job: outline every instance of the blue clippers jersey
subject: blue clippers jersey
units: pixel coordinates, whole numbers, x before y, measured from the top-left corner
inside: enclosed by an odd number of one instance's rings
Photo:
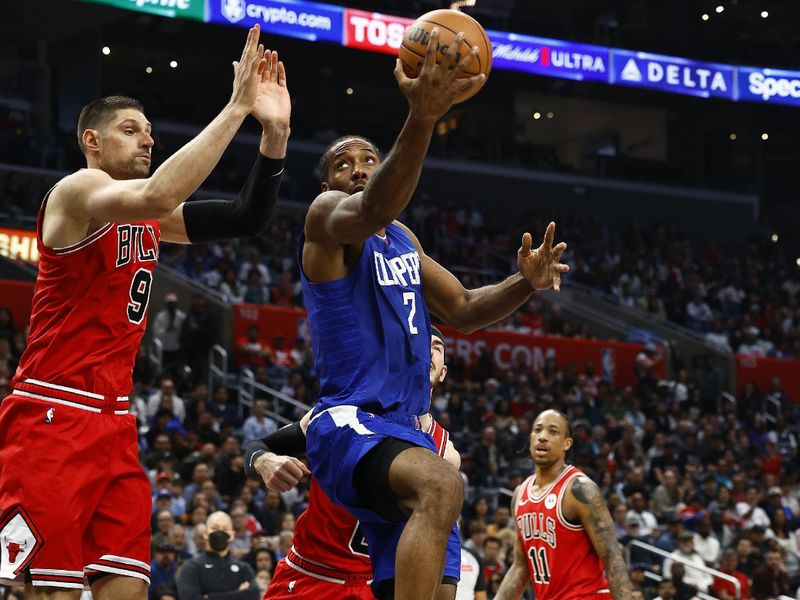
[[[430,321],[423,295],[419,255],[408,236],[399,226],[393,224],[386,227],[386,239],[374,234],[365,241],[358,263],[346,277],[331,282],[313,283],[307,279],[302,268],[303,234],[299,239],[299,254],[301,279],[311,334],[315,367],[320,376],[320,397],[315,408],[315,413],[337,405],[350,404],[376,414],[392,412],[420,415],[428,410],[430,399]]]

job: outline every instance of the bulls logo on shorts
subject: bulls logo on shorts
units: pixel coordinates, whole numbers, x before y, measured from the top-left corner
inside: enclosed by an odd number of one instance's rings
[[[29,565],[44,543],[41,537],[27,514],[22,507],[15,507],[6,514],[0,523],[0,578],[13,580]]]

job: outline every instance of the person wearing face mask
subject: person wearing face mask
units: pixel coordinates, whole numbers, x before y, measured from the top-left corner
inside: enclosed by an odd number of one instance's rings
[[[234,534],[232,521],[228,514],[220,511],[211,514],[206,521],[208,549],[186,563],[181,570],[178,583],[178,595],[181,600],[260,600],[261,593],[252,569],[247,563],[234,559],[229,550],[230,544]]]

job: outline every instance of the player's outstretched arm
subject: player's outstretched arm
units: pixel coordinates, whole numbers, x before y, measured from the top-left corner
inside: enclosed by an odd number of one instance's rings
[[[518,265],[521,271],[499,283],[472,290],[466,290],[455,276],[425,253],[418,239],[408,228],[401,224],[420,253],[425,296],[430,311],[445,322],[465,333],[469,333],[497,322],[508,316],[518,308],[531,296],[535,289],[547,289],[553,286],[560,286],[560,273],[568,271],[569,267],[560,263],[560,258],[567,245],[563,243],[553,246],[555,223],[548,226],[542,246],[531,252],[530,234],[527,234],[527,247],[523,236],[523,244],[518,253]]]
[[[458,79],[459,74],[472,62],[478,51],[477,46],[458,62],[456,52],[464,34],[459,35],[438,64],[436,60],[439,36],[438,29],[434,29],[430,37],[420,75],[412,80],[406,76],[398,59],[394,73],[399,86],[409,103],[409,115],[392,149],[369,180],[364,190],[351,195],[337,191],[324,192],[313,203],[306,220],[306,236],[309,241],[323,243],[328,240],[342,244],[358,244],[393,222],[406,207],[416,188],[435,124],[449,109],[458,93],[485,78],[484,74]]]
[[[254,103],[262,69],[265,64],[263,46],[258,45],[259,26],[250,29],[240,61],[234,62],[234,80],[232,98],[218,116],[197,136],[172,156],[147,179],[116,180],[100,169],[84,169],[68,177],[57,190],[70,214],[76,218],[106,222],[126,222],[139,220],[165,218],[198,188],[217,163]]]
[[[566,514],[573,512],[578,516],[605,568],[605,573],[613,600],[627,600],[633,597],[633,589],[619,543],[616,538],[614,524],[604,499],[597,485],[587,477],[577,477],[571,486],[563,501]]]
[[[495,596],[495,600],[519,600],[527,587],[530,585],[530,572],[527,559],[518,532],[514,548],[513,563],[502,580],[500,588]],[[517,501],[522,487],[518,486],[514,493],[511,504],[511,509],[512,515],[514,515]]]
[[[161,222],[162,240],[178,243],[201,243],[241,237],[253,237],[265,231],[271,219],[278,194],[290,130],[291,101],[288,90],[285,67],[277,52],[267,50],[264,56],[267,62],[261,73],[257,96],[251,113],[262,126],[262,135],[256,160],[240,192],[231,200],[210,199],[183,203]]]
[[[287,491],[299,483],[304,476],[310,475],[308,468],[297,457],[305,454],[306,446],[305,430],[300,421],[286,426],[260,440],[252,442],[246,447],[244,465],[246,475],[251,478],[263,480],[267,488],[279,491]]]

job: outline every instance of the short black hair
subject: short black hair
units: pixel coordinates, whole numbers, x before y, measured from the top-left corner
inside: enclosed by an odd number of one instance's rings
[[[441,341],[444,348],[444,353],[446,357],[446,341],[442,332],[435,326],[431,324],[431,333],[432,337],[435,337]]]
[[[566,427],[566,437],[572,438],[572,428],[571,423],[568,416],[560,410],[550,408],[537,415],[533,422],[534,422],[545,412],[550,411],[555,413],[562,418],[565,423]]]
[[[101,127],[106,124],[116,110],[119,110],[131,108],[144,113],[143,105],[137,100],[127,96],[114,95],[104,97],[94,100],[83,107],[78,118],[77,129],[78,144],[81,151],[85,156],[86,149],[83,143],[82,136],[87,129],[96,129]]]
[[[325,183],[327,182],[327,177],[330,166],[330,151],[344,141],[352,139],[363,141],[369,145],[375,153],[376,155],[381,156],[380,151],[376,145],[369,139],[363,136],[353,134],[342,136],[332,141],[328,146],[322,155],[319,162],[319,172],[320,182]]]

